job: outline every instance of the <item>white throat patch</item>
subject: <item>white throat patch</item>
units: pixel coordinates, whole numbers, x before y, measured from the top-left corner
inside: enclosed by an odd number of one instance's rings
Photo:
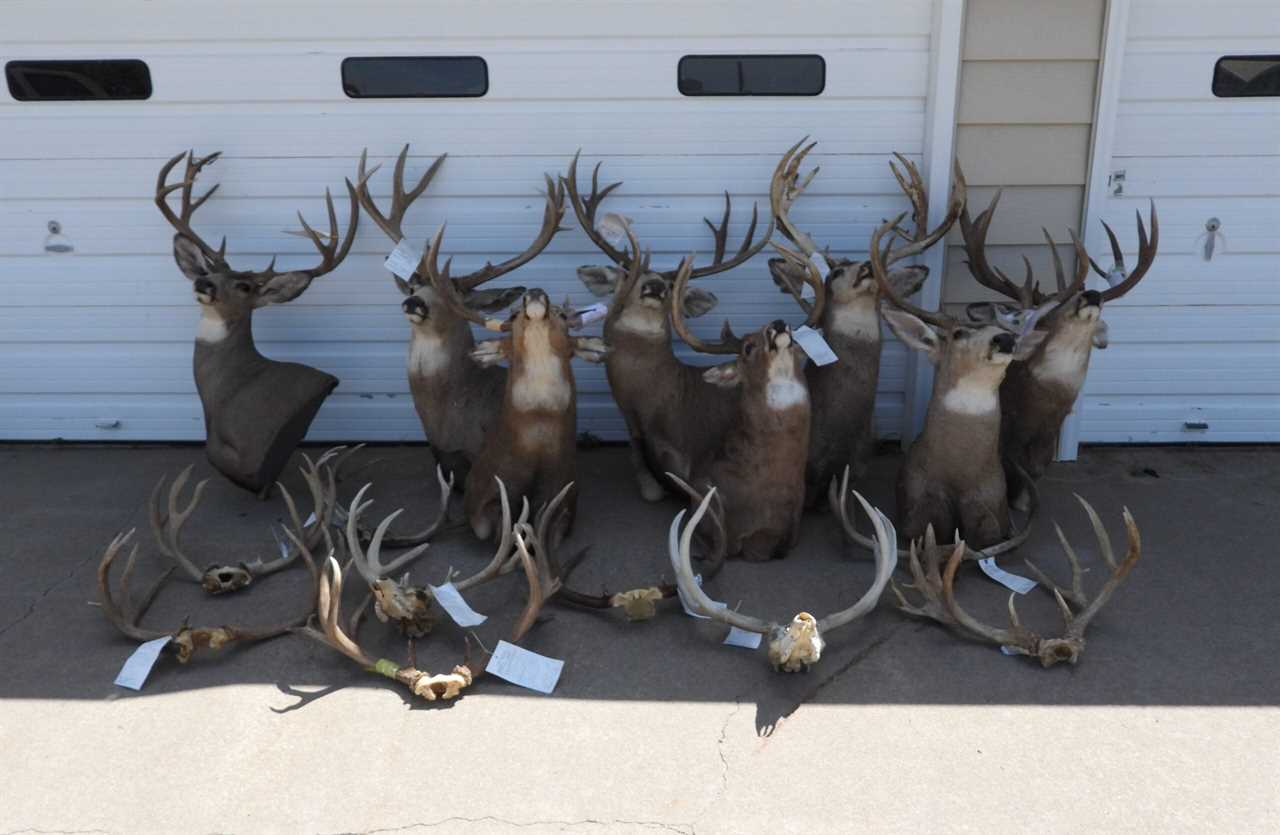
[[[638,305],[628,305],[614,325],[615,328],[637,335],[658,338],[667,338],[665,323],[665,312],[639,309]]]
[[[544,319],[527,323],[523,333],[523,347],[521,372],[513,381],[512,390],[513,407],[522,411],[533,411],[538,410],[559,411],[569,408],[571,396],[571,385],[564,371],[562,360],[552,352],[546,332],[550,326]]]
[[[873,341],[879,341],[881,334],[878,313],[873,303],[852,305],[841,305],[834,310],[831,320],[831,329],[833,333],[849,338]]]
[[[1032,375],[1039,380],[1058,383],[1077,390],[1082,386],[1087,369],[1090,352],[1088,343],[1081,344],[1057,345],[1050,343],[1041,352],[1029,369]]]
[[[794,363],[790,349],[783,349],[771,358],[766,389],[766,403],[771,410],[780,411],[808,403],[809,399],[807,385],[796,376]]]
[[[228,330],[225,322],[212,306],[201,305],[201,317],[197,327],[196,340],[207,343],[218,343],[227,337]]]
[[[426,332],[415,327],[411,329],[411,337],[408,360],[408,371],[411,376],[428,377],[437,375],[446,370],[450,362],[445,349],[444,340],[434,333]]]
[[[983,415],[999,410],[998,390],[981,380],[968,380],[961,383],[946,392],[942,400],[943,409],[953,412],[972,415]]]

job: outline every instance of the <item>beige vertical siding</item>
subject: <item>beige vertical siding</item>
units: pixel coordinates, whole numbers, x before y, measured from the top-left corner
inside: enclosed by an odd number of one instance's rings
[[[1022,256],[1028,256],[1039,279],[1052,285],[1052,270],[1040,227],[1047,227],[1059,242],[1068,242],[1067,229],[1080,227],[1106,0],[970,0],[967,16],[957,126],[957,156],[968,179],[971,213],[983,210],[997,187],[1004,187],[1004,196],[987,240],[991,261],[1019,280],[1023,276]],[[957,229],[950,238],[943,300],[954,305],[995,296],[974,282],[965,266]],[[1069,270],[1075,264],[1069,249],[1062,249]]]

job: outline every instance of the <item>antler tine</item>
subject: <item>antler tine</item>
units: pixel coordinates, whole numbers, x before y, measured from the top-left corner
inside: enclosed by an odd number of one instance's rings
[[[986,254],[986,238],[997,206],[1002,195],[1002,189],[997,189],[988,207],[974,219],[970,217],[967,206],[962,209],[959,219],[968,265],[971,274],[978,283],[1022,304],[1022,296],[1018,287],[988,261]]]
[[[845,609],[820,619],[818,623],[818,629],[820,633],[841,627],[865,615],[875,607],[898,565],[897,532],[885,515],[872,506],[858,491],[851,491],[871,521],[875,530],[877,546],[875,553],[876,572],[873,584],[856,603]],[[840,500],[839,515],[847,520],[845,493]]]
[[[1151,230],[1149,240],[1140,211],[1136,211],[1139,245],[1139,255],[1138,262],[1133,272],[1128,274],[1119,284],[1102,292],[1102,301],[1107,302],[1121,297],[1131,290],[1146,274],[1153,262],[1158,250],[1159,236],[1158,219],[1154,200],[1150,201]],[[1116,264],[1123,272],[1125,268],[1122,252],[1115,234],[1107,224],[1103,223],[1111,243]],[[1094,263],[1093,268],[1104,276],[1108,274],[1099,269]]]
[[[529,531],[528,525],[516,525],[513,534],[518,558],[523,568],[529,589],[526,604],[511,633],[510,643],[518,644],[532,627],[545,603],[560,590],[560,580],[550,575],[545,564],[541,564],[529,553],[527,538]]]
[[[948,611],[943,596],[937,543],[933,528],[930,524],[926,530],[924,541],[914,540],[908,546],[908,567],[913,579],[913,584],[907,587],[921,594],[921,602],[918,606],[910,603],[895,581],[891,581],[891,587],[897,599],[899,610],[908,615],[931,619],[948,626],[955,625],[955,621]],[[925,558],[925,567],[921,566],[920,555],[923,551]]]
[[[955,319],[941,312],[929,312],[902,299],[894,289],[887,276],[885,263],[888,253],[888,246],[883,254],[880,248],[880,242],[885,233],[893,230],[907,213],[901,213],[895,218],[884,223],[873,233],[869,247],[869,261],[873,275],[882,293],[892,304],[930,324],[949,331],[955,324]]]
[[[357,194],[361,205],[370,217],[394,243],[398,243],[404,238],[403,219],[408,209],[426,190],[447,158],[447,153],[439,155],[413,188],[406,193],[404,175],[410,145],[406,143],[399,154],[393,170],[392,185],[392,201],[388,212],[385,216],[377,207],[368,187],[368,180],[381,166],[376,166],[366,173],[367,147],[362,152],[357,174],[358,185]]]
[[[1081,638],[1091,621],[1108,601],[1116,589],[1126,578],[1136,564],[1141,554],[1141,535],[1134,519],[1128,509],[1123,508],[1123,517],[1127,539],[1127,550],[1124,559],[1117,564],[1113,555],[1107,560],[1111,570],[1111,575],[1102,588],[1085,609],[1067,623],[1067,637]],[[1089,514],[1094,524],[1095,532],[1104,555],[1111,554],[1111,543],[1105,530],[1092,507],[1081,497],[1081,503]]]
[[[673,328],[682,340],[697,352],[711,354],[737,354],[742,344],[742,340],[733,334],[726,320],[719,343],[707,343],[692,335],[685,323],[683,311],[684,301],[692,269],[693,256],[689,255],[683,260],[674,278],[674,287],[670,297],[670,316]]]
[[[731,608],[715,606],[695,580],[692,566],[690,549],[694,532],[709,508],[717,489],[712,487],[705,495],[684,527],[680,537],[674,566],[678,588],[691,609],[712,619],[744,630],[769,635],[777,625],[741,613]],[[672,530],[679,530],[687,510],[681,510],[672,522]]]
[[[348,191],[350,204],[350,212],[346,236],[340,239],[336,211],[330,190],[326,187],[325,196],[329,227],[327,242],[307,223],[300,210],[296,214],[303,229],[303,235],[311,240],[312,244],[321,256],[321,263],[317,266],[299,271],[314,279],[335,270],[347,256],[353,244],[357,229],[361,203],[355,186],[348,177],[344,182]],[[265,281],[275,275],[274,260],[265,272],[259,274],[259,281]]]
[[[1054,526],[1056,535],[1071,568],[1072,575],[1071,588],[1067,589],[1060,586],[1044,572],[1029,557],[1024,560],[1027,569],[1041,585],[1055,593],[1059,597],[1068,600],[1078,607],[1084,607],[1089,601],[1083,587],[1083,574],[1078,557],[1056,520]]]
[[[486,582],[502,573],[512,552],[513,534],[513,526],[509,498],[505,485],[501,478],[495,475],[494,479],[498,487],[502,517],[500,541],[490,562],[483,568],[471,577],[455,582],[456,590],[463,591]]]
[[[789,210],[799,195],[803,193],[821,168],[816,166],[800,183],[799,170],[805,158],[818,143],[813,142],[806,145],[809,136],[805,137],[789,148],[779,161],[771,178],[770,193],[770,204],[774,225],[782,231],[783,235],[802,251],[805,257],[811,257],[819,251],[818,246],[808,234],[799,230],[790,219]],[[828,257],[827,264],[832,264]]]
[[[1002,629],[986,625],[969,615],[959,604],[955,597],[954,590],[955,576],[959,566],[964,559],[965,545],[962,541],[957,543],[947,563],[943,576],[942,588],[943,598],[948,614],[952,617],[955,623],[976,637],[1022,654],[1037,655],[1038,639],[1022,628],[1017,618],[1011,595],[1009,606],[1011,624],[1009,629]]]
[[[955,166],[948,212],[937,227],[926,233],[928,201],[918,170],[901,155],[896,156],[908,166],[911,182],[908,194],[915,213],[923,213],[917,221],[916,237],[905,246],[888,252],[885,258],[887,266],[923,252],[945,236],[952,226],[965,210],[967,199],[967,183],[958,162]],[[891,163],[895,175],[902,184],[902,177]]]
[[[187,465],[175,479],[168,492],[167,499],[167,512],[161,514],[159,496],[165,481],[165,475],[161,477],[152,491],[149,506],[149,514],[152,531],[158,549],[194,581],[201,582],[205,575],[183,551],[181,545],[181,530],[201,499],[204,490],[208,483],[208,478],[198,482],[186,507],[178,510],[178,497],[189,479],[194,465]]]
[[[418,273],[426,277],[451,312],[464,319],[494,332],[505,332],[510,330],[510,325],[496,319],[486,319],[483,315],[464,304],[460,294],[459,285],[449,274],[451,259],[441,268],[438,263],[439,254],[446,225],[442,224],[437,231],[424,251],[419,263]]]
[[[510,272],[531,261],[546,248],[557,233],[562,230],[561,224],[565,209],[564,203],[565,189],[563,182],[554,180],[550,175],[544,175],[546,188],[543,218],[539,233],[525,250],[498,264],[486,264],[483,268],[467,275],[455,278],[454,281],[462,292],[470,291],[487,282]]]
[[[805,283],[809,285],[815,295],[812,303],[805,299],[797,287],[787,277],[785,289],[806,313],[805,326],[816,327],[821,320],[826,304],[826,284],[816,265],[809,259],[777,242],[773,242],[773,246],[785,259],[804,271]]]
[[[631,256],[615,247],[602,237],[596,229],[596,212],[599,206],[610,193],[622,185],[622,181],[611,183],[602,190],[599,187],[599,174],[602,162],[598,162],[594,167],[592,175],[592,189],[590,195],[584,200],[580,195],[577,179],[577,170],[581,149],[577,150],[572,158],[567,177],[563,179],[570,202],[584,232],[594,245],[611,260],[623,268],[628,268],[635,253]]]
[[[704,558],[707,567],[701,572],[705,581],[715,576],[724,564],[727,550],[727,535],[724,524],[724,506],[721,496],[712,489],[707,495],[700,492],[678,476],[668,471],[664,475],[682,490],[695,506],[699,505],[705,500],[710,501],[709,515],[714,533],[711,553]]]
[[[727,246],[728,225],[731,217],[731,199],[729,193],[725,191],[725,209],[720,225],[713,224],[709,219],[704,217],[704,222],[712,232],[715,243],[712,263],[705,267],[696,268],[691,271],[690,278],[695,279],[709,276],[735,268],[749,260],[761,251],[770,241],[774,226],[772,220],[761,239],[753,244],[758,222],[758,204],[753,204],[752,217],[742,241],[735,255],[726,261],[724,257]],[[678,268],[660,273],[670,281],[678,271]]]
[[[169,634],[168,632],[141,628],[137,624],[161,584],[172,572],[172,568],[165,571],[146,596],[143,604],[134,610],[128,597],[127,578],[131,573],[137,554],[137,543],[132,544],[128,558],[121,589],[124,609],[115,599],[111,590],[110,570],[121,549],[131,541],[136,529],[131,529],[126,532],[117,534],[108,545],[98,566],[97,576],[100,602],[105,616],[118,630],[131,639],[139,641],[153,640]]]
[[[892,153],[895,158],[908,173],[904,176],[893,160],[889,163],[891,171],[902,190],[912,205],[912,222],[918,234],[928,226],[928,197],[923,180],[916,164],[897,151]]]
[[[398,509],[382,520],[375,530],[369,544],[367,552],[361,549],[359,533],[359,516],[374,502],[362,500],[373,483],[367,483],[356,495],[351,502],[347,517],[346,531],[348,548],[352,558],[364,579],[371,585],[406,565],[427,550],[429,543],[424,543],[401,555],[388,564],[382,564],[380,557],[380,549],[387,530],[395,519],[402,513],[404,509]]]
[[[202,158],[196,158],[193,151],[180,152],[165,163],[158,175],[154,199],[155,204],[167,221],[176,231],[196,244],[206,256],[218,263],[225,264],[225,237],[217,250],[212,247],[191,228],[190,221],[193,215],[220,187],[216,184],[202,196],[193,202],[191,198],[195,179],[204,167],[216,161],[222,152],[216,152]],[[166,182],[173,168],[185,157],[187,161],[184,181],[171,185]],[[181,189],[181,210],[176,215],[167,202],[168,194]]]

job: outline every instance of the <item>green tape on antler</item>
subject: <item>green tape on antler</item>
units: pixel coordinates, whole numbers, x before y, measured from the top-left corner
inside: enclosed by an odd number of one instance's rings
[[[395,679],[401,667],[395,662],[388,659],[378,659],[373,667],[373,671],[387,678]]]

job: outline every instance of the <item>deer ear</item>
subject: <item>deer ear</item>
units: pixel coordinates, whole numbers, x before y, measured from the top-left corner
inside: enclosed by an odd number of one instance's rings
[[[709,383],[724,388],[731,388],[740,384],[741,376],[738,362],[735,360],[730,362],[710,367],[703,374],[703,378]]]
[[[1109,329],[1105,321],[1097,319],[1095,330],[1091,340],[1093,347],[1100,349],[1104,349],[1108,347],[1109,341],[1108,337],[1109,333]]]
[[[503,338],[501,339],[485,340],[477,343],[470,355],[471,359],[483,368],[497,365],[508,358],[510,347],[510,339]]]
[[[717,297],[711,292],[697,288],[688,288],[683,300],[683,313],[686,318],[694,318],[704,315],[714,309],[718,302]]]
[[[905,298],[916,293],[929,277],[929,268],[920,264],[890,271],[888,275],[888,280],[895,293],[901,298]]]
[[[308,287],[312,280],[312,276],[304,272],[290,272],[275,276],[258,289],[258,296],[255,306],[259,307],[274,304],[286,303],[297,297]]]
[[[609,350],[607,343],[600,337],[572,337],[572,343],[575,356],[587,362],[599,363],[604,361]]]
[[[200,246],[182,234],[176,234],[173,240],[174,258],[180,270],[185,277],[192,281],[208,277],[213,271],[212,266],[204,254]]]
[[[468,294],[464,300],[464,305],[470,309],[490,314],[495,313],[508,307],[515,303],[526,291],[525,286],[475,291]]]
[[[807,276],[803,267],[792,262],[785,258],[778,257],[769,259],[768,266],[772,279],[782,293],[790,293],[792,288],[799,293],[805,285]]]
[[[593,296],[604,298],[612,295],[624,274],[622,270],[616,267],[600,266],[580,266],[577,271],[578,278]]]
[[[1048,334],[1046,330],[1032,330],[1019,336],[1016,343],[1013,356],[1014,361],[1026,361],[1041,346]]]
[[[967,317],[971,322],[979,324],[993,324],[997,321],[997,316],[994,302],[977,302],[966,305],[966,313]]]
[[[931,326],[913,315],[899,310],[886,308],[881,312],[895,335],[910,347],[924,353],[935,363],[940,359],[942,350],[941,338]]]

